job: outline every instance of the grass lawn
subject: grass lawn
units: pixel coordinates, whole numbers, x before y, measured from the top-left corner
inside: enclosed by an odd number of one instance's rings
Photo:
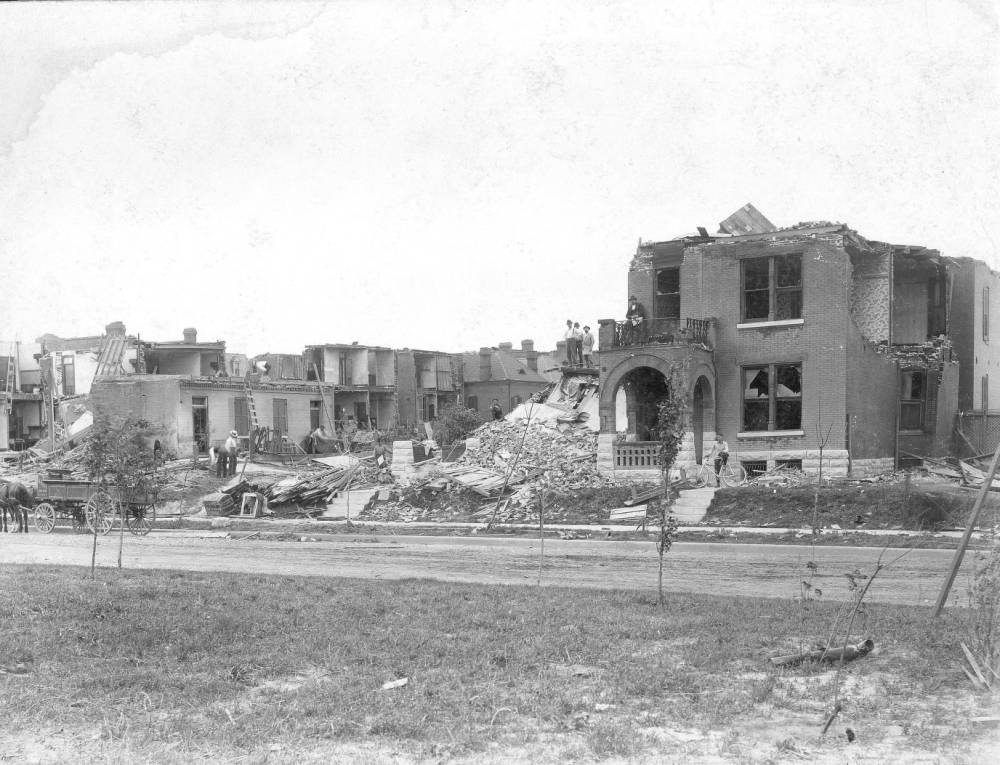
[[[876,653],[846,666],[841,686],[844,710],[824,737],[819,734],[833,701],[834,671],[820,666],[773,668],[767,657],[797,651],[827,637],[838,606],[834,603],[669,595],[665,609],[656,607],[653,570],[650,592],[599,592],[568,589],[461,585],[419,581],[392,582],[100,570],[96,582],[76,568],[0,566],[0,638],[4,647],[0,680],[0,761],[241,762],[419,761],[540,762],[619,760],[661,762],[899,761],[990,762],[996,727],[969,719],[998,713],[990,698],[974,693],[957,665],[960,640],[968,640],[968,613],[956,609],[933,621],[925,609],[870,605],[854,632],[875,638]],[[405,679],[406,685],[384,690],[382,684]]]

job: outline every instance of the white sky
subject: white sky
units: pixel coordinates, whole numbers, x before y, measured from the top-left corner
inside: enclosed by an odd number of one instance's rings
[[[532,337],[540,349],[553,348],[568,317],[590,324],[625,313],[627,266],[638,239],[665,239],[717,223],[749,200],[778,226],[816,219],[844,221],[869,238],[937,247],[946,255],[978,257],[1000,268],[1000,18],[997,4],[983,0],[920,2],[500,2],[466,3],[361,0],[329,3],[0,4],[0,337],[98,334],[114,319],[150,340],[179,339],[184,326],[197,326],[200,340],[225,339],[232,352],[298,352],[308,343],[351,342],[457,351]]]

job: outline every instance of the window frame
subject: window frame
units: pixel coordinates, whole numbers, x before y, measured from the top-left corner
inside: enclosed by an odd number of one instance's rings
[[[61,356],[62,393],[67,396],[76,394],[75,363],[75,356],[72,354],[66,354]]]
[[[236,396],[233,400],[234,422],[233,426],[239,436],[249,436],[251,427],[250,424],[249,407],[249,403],[246,396]],[[241,426],[245,425],[245,429]]]
[[[803,272],[805,259],[802,251],[750,257],[740,259],[740,316],[739,325],[790,323],[797,324],[803,322],[804,306],[804,285],[805,281]],[[749,264],[767,260],[768,281],[767,285],[768,303],[768,312],[767,317],[748,318],[747,313],[748,308],[746,271]],[[797,285],[780,287],[777,280],[779,258],[798,257],[799,276]],[[778,318],[778,299],[781,294],[790,294],[798,292],[798,316]],[[752,292],[763,292],[763,288],[754,288]]]
[[[803,362],[799,361],[790,361],[742,364],[739,368],[740,372],[741,399],[740,418],[741,430],[738,435],[748,437],[794,435],[805,435],[802,428],[804,391]],[[746,375],[749,370],[767,370],[767,430],[753,429],[747,428],[746,403],[754,400],[746,398]],[[797,367],[800,390],[797,397],[778,396],[778,370],[785,367]],[[798,401],[799,409],[799,423],[797,428],[778,428],[778,408],[780,401]],[[764,398],[758,398],[757,403],[763,403]]]
[[[322,416],[323,404],[322,400],[310,400],[310,409],[309,413],[310,419],[310,432],[312,432],[319,428],[322,422]]]
[[[983,341],[989,343],[989,320],[990,316],[989,295],[989,286],[984,286],[982,292],[982,315],[981,319],[982,325],[982,331]]]
[[[284,435],[288,435],[288,398],[272,398],[272,429]]]
[[[654,274],[654,284],[653,318],[658,319],[679,320],[681,312],[681,301],[680,266],[670,266],[657,269]],[[660,279],[660,275],[669,271],[676,271],[677,287],[676,291],[670,292],[661,292],[659,284]],[[676,296],[676,315],[672,315],[660,312],[661,297],[668,298]]]
[[[899,389],[897,398],[899,410],[898,419],[898,432],[915,434],[925,432],[926,428],[928,381],[929,377],[926,369],[912,368],[900,369],[900,376]],[[920,388],[921,394],[919,398],[903,398],[903,381],[906,374],[912,375],[917,374],[921,375],[922,381]],[[919,427],[903,427],[903,415],[904,407],[910,408],[916,406],[919,412]]]

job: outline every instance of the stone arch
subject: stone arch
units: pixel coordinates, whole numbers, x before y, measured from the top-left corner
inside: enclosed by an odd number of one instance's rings
[[[670,375],[672,364],[670,360],[651,353],[635,353],[624,359],[610,370],[602,381],[600,392],[600,413],[602,425],[601,432],[614,432],[616,425],[616,395],[620,386],[631,373],[640,368],[645,367],[658,371],[667,379]],[[686,379],[690,404],[697,384],[701,386],[703,422],[705,431],[715,433],[715,408],[716,378],[715,371],[710,361],[702,359],[694,359],[687,358],[674,359],[674,363],[686,363],[693,361],[688,367]]]
[[[631,356],[612,368],[602,383],[600,390],[600,413],[603,432],[614,432],[616,425],[616,398],[620,387],[630,375],[637,370],[647,368],[660,373],[666,379],[670,378],[671,364],[662,358],[653,354],[642,353]]]

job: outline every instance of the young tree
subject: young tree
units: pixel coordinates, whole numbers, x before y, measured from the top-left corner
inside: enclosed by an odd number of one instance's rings
[[[673,365],[667,376],[668,396],[657,404],[658,415],[656,433],[660,444],[659,457],[664,491],[657,505],[657,523],[659,527],[656,542],[659,562],[658,571],[658,605],[663,606],[663,563],[665,554],[670,550],[677,527],[676,519],[669,511],[678,495],[677,488],[670,483],[669,475],[681,447],[687,426],[688,398],[684,367]]]
[[[98,412],[84,451],[83,463],[91,479],[98,482],[111,496],[113,505],[111,512],[121,516],[118,563],[121,569],[125,527],[130,505],[144,494],[156,491],[153,445],[157,433],[156,429],[144,420]],[[92,521],[94,540],[92,555],[92,576],[95,571],[97,536],[100,519],[95,511]]]
[[[435,438],[440,445],[448,444],[461,439],[483,424],[483,420],[475,410],[466,408],[462,404],[448,404],[442,408],[434,425],[434,432]]]

